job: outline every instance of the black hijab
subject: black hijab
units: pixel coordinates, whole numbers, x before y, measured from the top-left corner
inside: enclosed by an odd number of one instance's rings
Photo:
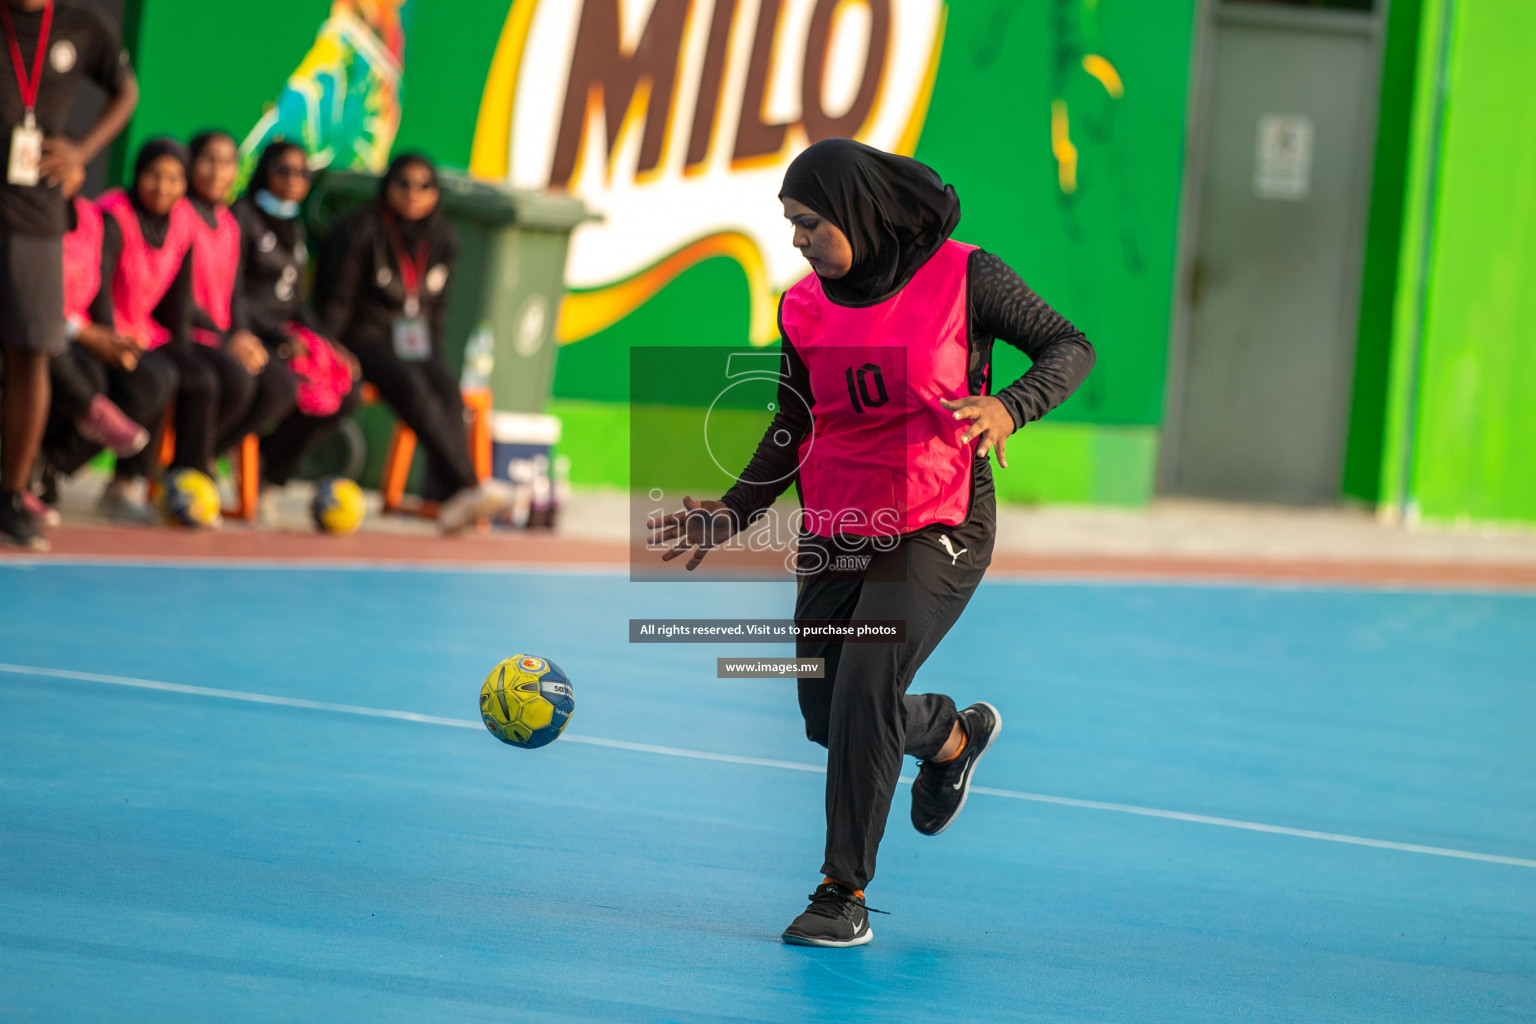
[[[394,182],[402,177],[405,170],[412,167],[424,169],[428,174],[433,185],[440,190],[441,184],[437,169],[428,157],[418,152],[407,152],[394,157],[380,182],[377,200],[387,224],[392,222],[408,249],[413,251],[425,240],[431,245],[437,245],[442,234],[441,226],[444,220],[443,205],[440,192],[438,202],[429,214],[417,221],[404,220],[394,213],[388,199],[388,190]]]
[[[149,140],[142,145],[135,160],[132,185],[128,191],[130,202],[136,213],[142,235],[147,243],[155,248],[163,247],[169,230],[170,214],[155,214],[145,208],[139,194],[139,180],[154,162],[164,156],[172,156],[180,163],[185,174],[190,178],[190,166],[187,152],[180,142],[170,137],[158,137]]]
[[[849,139],[837,138],[816,142],[797,157],[787,169],[779,196],[800,202],[831,222],[847,236],[854,256],[851,269],[842,279],[821,279],[827,296],[841,305],[858,306],[877,304],[901,289],[948,238],[960,220],[960,204],[953,187],[945,184],[934,170],[911,158],[890,154]]]
[[[302,145],[286,139],[277,139],[267,145],[261,154],[248,182],[244,196],[251,204],[256,213],[285,250],[293,251],[303,236],[302,216],[297,216],[286,219],[274,216],[263,210],[255,200],[256,193],[262,191],[271,192],[271,177],[278,160],[290,152],[296,151],[307,158],[307,152]]]

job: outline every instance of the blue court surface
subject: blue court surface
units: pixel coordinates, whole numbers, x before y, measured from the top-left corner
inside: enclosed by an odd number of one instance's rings
[[[909,828],[905,787],[898,794],[870,896],[875,942],[851,951],[787,947],[777,938],[818,879],[822,838],[822,750],[804,741],[791,682],[714,679],[716,656],[791,652],[757,645],[628,645],[628,617],[787,617],[792,592],[785,584],[639,585],[605,574],[6,563],[0,575],[0,1019],[48,1021],[1253,1021],[1528,1022],[1536,1018],[1536,595],[988,581],[914,687],[997,704],[1006,727],[959,822],[935,839]],[[578,707],[565,738],[532,753],[500,745],[477,723],[477,688],[493,664],[516,651],[550,656],[573,677]]]

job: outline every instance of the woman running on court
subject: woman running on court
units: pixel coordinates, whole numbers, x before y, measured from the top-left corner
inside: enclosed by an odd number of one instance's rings
[[[692,551],[687,568],[695,568],[708,550],[757,519],[793,481],[801,499],[796,618],[802,625],[827,620],[894,620],[906,623],[904,640],[876,643],[800,638],[796,657],[825,659],[824,678],[799,681],[799,699],[809,739],[828,747],[824,875],[807,908],[782,934],[786,943],[854,947],[872,938],[864,899],[905,754],[921,759],[910,815],[918,832],[934,836],[949,826],[964,806],[976,764],[1001,732],[1001,715],[985,701],[959,710],[948,695],[907,693],[916,672],[962,613],[990,561],[995,529],[994,485],[987,457],[994,448],[1003,467],[1005,438],[1060,404],[1082,383],[1094,363],[1094,350],[1081,332],[1042,301],[999,258],[949,237],[961,217],[957,195],[927,165],[844,139],[812,145],[789,166],[779,195],[797,246],[814,272],[785,293],[778,311],[786,369],[780,379],[777,412],[739,482],[719,501],[684,500],[684,510],[654,523],[657,539],[677,542],[664,560]],[[1024,351],[1034,364],[1020,379],[990,395],[991,347],[998,338]]]

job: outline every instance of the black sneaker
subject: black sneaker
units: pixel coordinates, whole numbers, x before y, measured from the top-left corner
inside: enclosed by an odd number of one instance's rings
[[[839,883],[827,882],[819,885],[809,897],[811,904],[782,934],[782,940],[789,944],[825,947],[848,947],[865,944],[873,938],[868,918],[871,909],[866,906],[863,898]]]
[[[919,773],[912,786],[911,820],[916,830],[925,835],[936,835],[944,831],[957,817],[967,800],[975,765],[995,741],[1001,730],[1002,718],[996,708],[985,702],[978,702],[959,712],[959,720],[968,742],[959,756],[945,762],[921,761]]]
[[[49,542],[39,529],[19,492],[0,492],[0,542],[39,552],[50,551]]]

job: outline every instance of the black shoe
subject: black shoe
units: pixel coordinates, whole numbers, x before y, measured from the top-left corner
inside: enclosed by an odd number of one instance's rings
[[[967,741],[964,750],[952,760],[939,763],[927,761],[921,763],[919,774],[912,786],[911,816],[914,827],[924,835],[936,835],[944,831],[960,813],[967,800],[975,765],[995,741],[1001,730],[1002,718],[996,708],[985,702],[978,702],[959,712],[959,719]]]
[[[782,934],[784,943],[820,947],[848,947],[865,944],[873,938],[869,922],[869,911],[862,897],[839,883],[829,882],[818,885],[809,897],[811,904]]]
[[[22,496],[19,492],[0,492],[0,542],[39,552],[50,551],[49,542],[38,528],[31,514],[27,509]]]
[[[59,500],[58,481],[58,471],[51,463],[43,462],[39,475],[39,484],[38,495],[43,502],[50,506],[57,506]]]

